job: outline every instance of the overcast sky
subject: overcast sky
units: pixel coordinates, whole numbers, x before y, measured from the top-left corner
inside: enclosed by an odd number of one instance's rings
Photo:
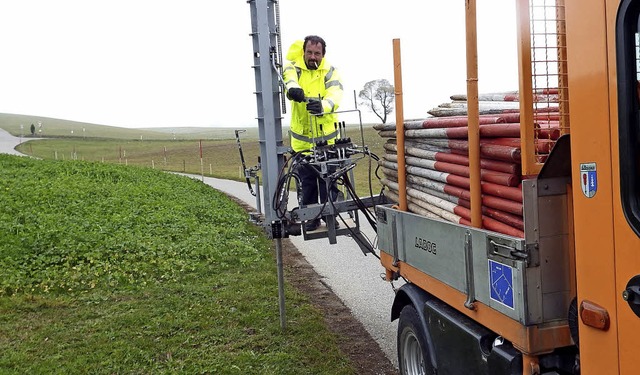
[[[224,126],[229,127],[257,126],[251,31],[250,5],[244,0],[0,0],[0,52],[0,112],[33,115],[124,127]],[[464,1],[366,0],[279,0],[284,54],[292,42],[309,34],[321,35],[327,42],[327,59],[341,70],[345,91],[342,109],[354,109],[354,96],[368,81],[385,78],[393,84],[393,38],[401,40],[404,108],[405,118],[425,117],[429,109],[449,100],[450,95],[466,92]],[[517,70],[515,8],[513,0],[478,1],[479,92],[517,90]],[[375,121],[376,117],[365,111],[365,121]]]

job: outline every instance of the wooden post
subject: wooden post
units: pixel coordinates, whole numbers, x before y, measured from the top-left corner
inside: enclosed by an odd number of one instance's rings
[[[476,0],[467,0],[466,5],[466,49],[467,71],[467,96],[468,118],[469,162],[470,174],[471,210],[471,222],[473,227],[482,228],[481,199],[480,161],[479,109],[478,98],[478,78],[477,45],[476,8]]]
[[[400,40],[398,39],[393,39],[394,71],[395,98],[396,114],[396,129],[398,164],[398,181],[399,189],[398,193],[399,199],[399,209],[403,211],[407,211],[406,180],[405,155],[404,128],[403,102],[402,97],[403,93],[402,88],[401,55]]]

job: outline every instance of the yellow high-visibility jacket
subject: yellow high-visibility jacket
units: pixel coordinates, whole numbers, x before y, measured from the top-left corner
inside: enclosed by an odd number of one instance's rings
[[[303,89],[307,98],[321,99],[324,114],[320,116],[312,116],[306,109],[306,103],[291,102],[291,119],[290,123],[291,141],[291,146],[294,151],[298,152],[311,149],[313,145],[312,141],[325,140],[332,144],[337,134],[338,115],[334,112],[338,110],[343,94],[343,87],[338,70],[323,58],[317,70],[308,70],[304,61],[303,41],[299,40],[293,43],[290,47],[286,57],[289,62],[282,71],[286,90],[295,87]]]

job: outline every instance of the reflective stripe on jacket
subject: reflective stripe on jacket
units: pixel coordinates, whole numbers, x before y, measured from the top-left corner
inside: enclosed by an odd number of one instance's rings
[[[293,87],[303,88],[306,98],[321,99],[324,115],[320,116],[311,116],[306,109],[306,103],[291,102],[291,119],[290,124],[292,149],[297,152],[311,149],[313,145],[312,140],[326,140],[331,144],[337,134],[338,115],[334,112],[338,110],[343,94],[343,88],[338,70],[323,58],[317,70],[308,70],[304,61],[303,40],[293,42],[286,57],[289,61],[283,71],[283,76],[287,90]]]

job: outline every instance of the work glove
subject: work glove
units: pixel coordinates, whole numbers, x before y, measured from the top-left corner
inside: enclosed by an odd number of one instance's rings
[[[298,102],[304,102],[305,100],[305,96],[304,92],[301,88],[297,88],[293,87],[288,90],[288,95],[291,100]]]
[[[321,114],[323,111],[323,109],[321,101],[317,100],[311,100],[307,103],[306,108],[309,113],[316,114]]]

